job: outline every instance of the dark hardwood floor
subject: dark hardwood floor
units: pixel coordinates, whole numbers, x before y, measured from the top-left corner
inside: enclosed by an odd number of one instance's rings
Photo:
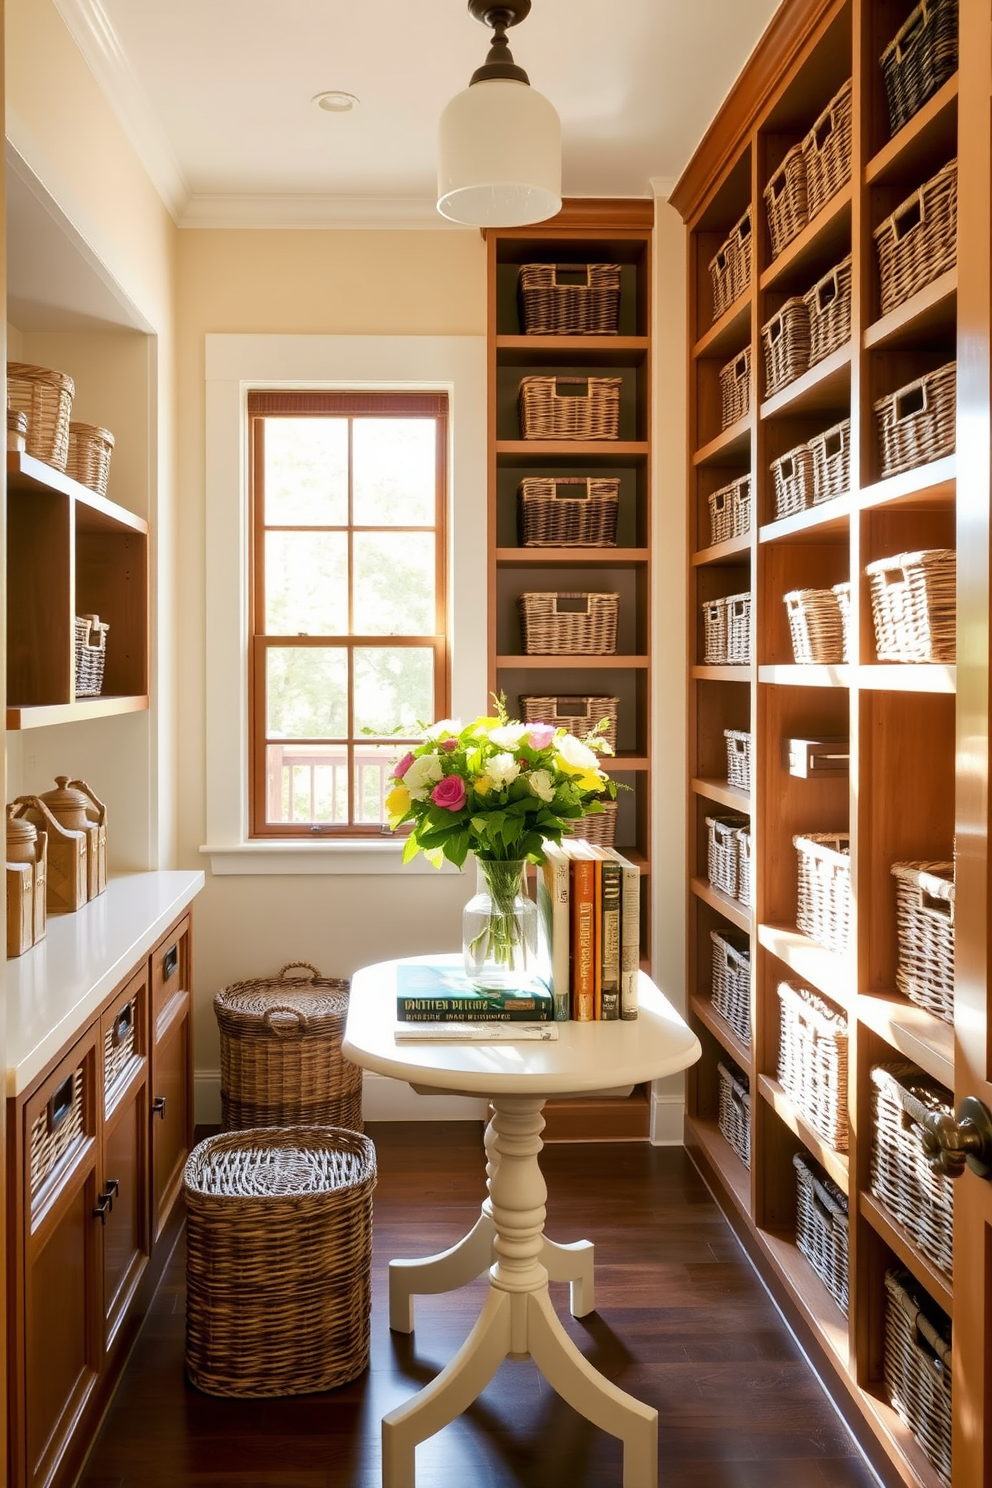
[[[660,1484],[674,1488],[873,1488],[876,1483],[684,1151],[639,1144],[549,1145],[541,1160],[548,1187],[548,1234],[563,1241],[586,1237],[596,1242],[597,1312],[581,1322],[570,1318],[566,1286],[552,1286],[556,1308],[579,1347],[599,1370],[660,1412]],[[437,1374],[467,1334],[482,1302],[484,1280],[453,1294],[416,1299],[414,1335],[393,1335],[388,1329],[386,1267],[390,1257],[425,1255],[454,1243],[473,1223],[485,1188],[480,1126],[464,1123],[369,1126],[379,1162],[375,1209],[371,1367],[359,1381],[325,1395],[251,1401],[209,1398],[184,1382],[184,1253],[180,1242],[78,1488],[380,1488],[379,1418]],[[551,1391],[529,1361],[505,1363],[473,1408],[417,1451],[418,1488],[621,1488],[621,1445],[580,1418]]]

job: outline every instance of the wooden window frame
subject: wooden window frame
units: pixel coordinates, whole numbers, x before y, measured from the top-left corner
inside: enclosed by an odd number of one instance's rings
[[[352,658],[355,649],[413,647],[433,650],[434,717],[446,717],[450,704],[450,648],[448,634],[447,512],[448,499],[449,421],[448,396],[444,392],[256,390],[249,393],[247,417],[249,514],[248,547],[248,836],[253,840],[377,839],[387,830],[383,825],[353,823],[355,793]],[[349,551],[348,632],[342,635],[280,636],[265,633],[265,531],[263,432],[266,417],[309,418],[322,415],[337,418],[432,418],[436,425],[435,464],[435,632],[429,636],[359,635],[352,631],[353,585],[352,538],[355,533],[398,530],[393,526],[356,525],[352,521],[351,432],[349,438],[348,523],[334,526],[275,524],[276,530],[324,532],[330,530],[347,532]],[[343,745],[347,752],[348,823],[276,822],[267,820],[266,652],[272,646],[345,651],[348,656],[348,706],[347,737],[295,738],[293,744]],[[376,735],[369,743],[395,743],[398,756],[412,739]],[[428,526],[409,530],[430,531]]]

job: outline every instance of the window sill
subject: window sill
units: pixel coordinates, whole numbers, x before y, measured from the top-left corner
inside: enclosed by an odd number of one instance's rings
[[[209,858],[213,876],[248,875],[286,876],[299,875],[344,875],[371,876],[438,872],[421,855],[405,866],[402,862],[403,840],[327,839],[310,842],[286,841],[247,842],[224,845],[208,844],[198,850]],[[445,863],[440,871],[446,873],[458,872],[451,864]]]

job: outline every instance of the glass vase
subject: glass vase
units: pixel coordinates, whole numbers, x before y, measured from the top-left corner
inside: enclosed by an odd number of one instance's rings
[[[477,860],[477,890],[463,910],[463,955],[466,976],[478,986],[493,989],[510,989],[527,985],[535,974],[537,966],[537,905],[526,893],[525,860],[491,861]]]

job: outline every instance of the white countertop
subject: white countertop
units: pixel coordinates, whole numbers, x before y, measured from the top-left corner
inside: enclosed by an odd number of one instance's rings
[[[23,956],[6,961],[7,1035],[7,1096],[20,1095],[60,1050],[83,1031],[105,998],[123,981],[203,887],[205,874],[200,870],[139,872],[110,879],[106,891],[76,912],[48,918],[46,937]]]
[[[396,961],[386,961],[357,970],[352,979],[343,1053],[361,1066],[422,1088],[464,1094],[574,1095],[652,1080],[684,1069],[699,1059],[701,1048],[698,1039],[655,984],[642,971],[639,975],[639,1017],[632,1021],[569,1022],[557,1024],[559,1038],[554,1041],[445,1043],[397,1043],[393,1035],[396,1023]],[[461,965],[459,954],[407,958],[413,962]]]

